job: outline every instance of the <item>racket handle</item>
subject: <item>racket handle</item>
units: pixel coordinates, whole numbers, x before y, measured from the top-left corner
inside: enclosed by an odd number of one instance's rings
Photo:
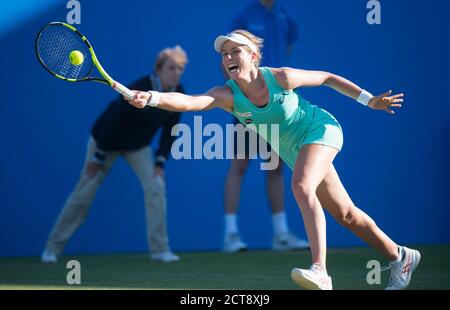
[[[118,82],[115,81],[112,86],[112,88],[124,96],[128,99],[132,99],[134,96],[134,92],[129,89],[123,85]]]

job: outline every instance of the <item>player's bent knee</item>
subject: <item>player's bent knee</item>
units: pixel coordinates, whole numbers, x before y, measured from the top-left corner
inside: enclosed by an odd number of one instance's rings
[[[363,227],[361,226],[368,227],[376,226],[375,222],[370,218],[360,213],[358,213],[358,209],[350,207],[348,207],[338,213],[333,215],[333,216],[337,222],[343,226],[348,228],[358,226]]]
[[[334,215],[335,220],[341,225],[345,227],[348,227],[353,225],[354,223],[354,217],[352,214],[352,213],[349,208],[344,209],[346,210],[341,210],[341,211]]]
[[[291,185],[292,189],[292,191],[296,199],[304,202],[305,201],[310,201],[315,198],[316,194],[316,188],[306,182],[298,181],[294,178]],[[299,206],[303,208],[303,205]]]

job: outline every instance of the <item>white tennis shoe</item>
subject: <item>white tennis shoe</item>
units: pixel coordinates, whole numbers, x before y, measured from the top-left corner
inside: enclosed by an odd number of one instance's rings
[[[410,249],[406,247],[400,247],[400,257],[399,261],[390,262],[388,267],[391,271],[390,281],[386,290],[401,290],[407,288],[411,280],[411,276],[414,271],[417,267],[420,261],[421,257],[420,252],[416,250]]]
[[[302,269],[296,268],[292,269],[291,273],[291,277],[294,282],[301,287],[307,290],[332,290],[332,280],[330,276],[319,266],[314,264],[308,269]]]
[[[160,262],[167,263],[180,261],[180,257],[170,251],[164,251],[166,252],[155,253],[151,253],[151,260],[158,262]]]
[[[294,234],[293,234],[289,232],[288,233],[276,235],[274,236],[272,244],[272,250],[277,251],[286,251],[293,250],[308,249],[309,245],[308,241],[297,238]]]
[[[58,260],[58,258],[56,254],[45,249],[41,256],[41,261],[44,263],[56,263]]]
[[[233,253],[245,251],[247,250],[247,246],[240,238],[239,234],[237,233],[233,233],[226,236],[224,242],[223,252],[228,253]]]

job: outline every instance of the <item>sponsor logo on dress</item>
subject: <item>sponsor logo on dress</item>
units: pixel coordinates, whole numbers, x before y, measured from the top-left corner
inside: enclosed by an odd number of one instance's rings
[[[252,115],[252,113],[250,112],[236,112],[237,115],[244,118],[247,117],[251,117]]]

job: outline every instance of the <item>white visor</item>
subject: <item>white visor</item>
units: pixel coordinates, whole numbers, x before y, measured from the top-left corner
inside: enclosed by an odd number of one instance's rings
[[[254,43],[246,37],[243,35],[236,33],[232,33],[225,36],[226,35],[221,35],[217,37],[214,43],[214,47],[217,52],[220,53],[222,52],[222,48],[226,41],[230,40],[231,41],[248,46],[254,53],[257,53],[258,49]]]

